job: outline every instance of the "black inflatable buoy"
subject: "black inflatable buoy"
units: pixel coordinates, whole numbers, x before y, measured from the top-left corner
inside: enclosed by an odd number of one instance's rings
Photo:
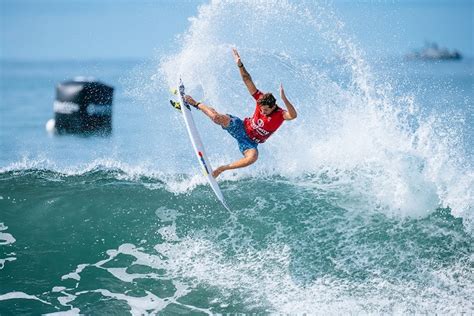
[[[54,121],[50,120],[45,126],[48,131],[53,131],[59,134],[102,134],[107,135],[111,133],[112,129],[112,112],[113,88],[93,78],[77,77],[72,80],[63,82],[57,85],[56,90],[56,99],[54,103],[54,112],[55,116]]]

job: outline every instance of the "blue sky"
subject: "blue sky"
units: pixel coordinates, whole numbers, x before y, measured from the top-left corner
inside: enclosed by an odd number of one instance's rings
[[[185,31],[189,23],[187,18],[196,14],[198,5],[208,2],[204,0],[133,0],[0,0],[0,38],[1,44],[0,57],[4,59],[37,60],[71,59],[76,60],[118,58],[151,58],[159,49],[167,49],[172,45],[174,36]],[[345,1],[335,1],[335,8],[357,40],[369,51],[398,54],[403,55],[412,49],[423,45],[425,40],[433,40],[451,49],[458,49],[467,56],[474,56],[473,37],[473,0],[416,0],[367,0]]]
[[[164,0],[158,1],[92,0],[1,0],[1,57],[11,59],[54,59],[58,58],[69,59],[118,58],[145,58],[153,55],[154,51],[164,45],[170,45],[175,34],[183,32],[188,25],[187,17],[196,14],[198,5],[204,1],[180,1]]]

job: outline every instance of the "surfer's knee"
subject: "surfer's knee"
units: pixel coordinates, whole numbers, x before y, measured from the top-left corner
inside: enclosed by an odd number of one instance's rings
[[[248,163],[251,164],[252,164],[258,160],[258,150],[253,148],[251,149],[247,149],[244,153],[245,158],[246,158]]]
[[[230,121],[230,117],[226,115],[220,114],[216,112],[215,113],[212,117],[212,121],[215,123],[224,127],[226,127],[228,126]]]

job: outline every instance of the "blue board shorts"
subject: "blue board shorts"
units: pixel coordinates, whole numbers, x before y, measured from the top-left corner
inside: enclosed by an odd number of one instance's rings
[[[242,154],[249,149],[257,149],[258,143],[255,142],[248,137],[246,131],[245,133],[244,125],[243,121],[239,118],[229,114],[227,114],[231,119],[229,124],[226,128],[222,127],[225,130],[234,138],[235,138],[238,144],[240,150]]]

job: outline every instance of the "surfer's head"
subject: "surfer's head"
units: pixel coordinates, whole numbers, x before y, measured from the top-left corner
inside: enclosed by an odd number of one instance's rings
[[[260,108],[262,114],[267,115],[271,114],[274,110],[276,107],[276,100],[272,93],[265,93],[258,99],[257,103],[259,104]]]

